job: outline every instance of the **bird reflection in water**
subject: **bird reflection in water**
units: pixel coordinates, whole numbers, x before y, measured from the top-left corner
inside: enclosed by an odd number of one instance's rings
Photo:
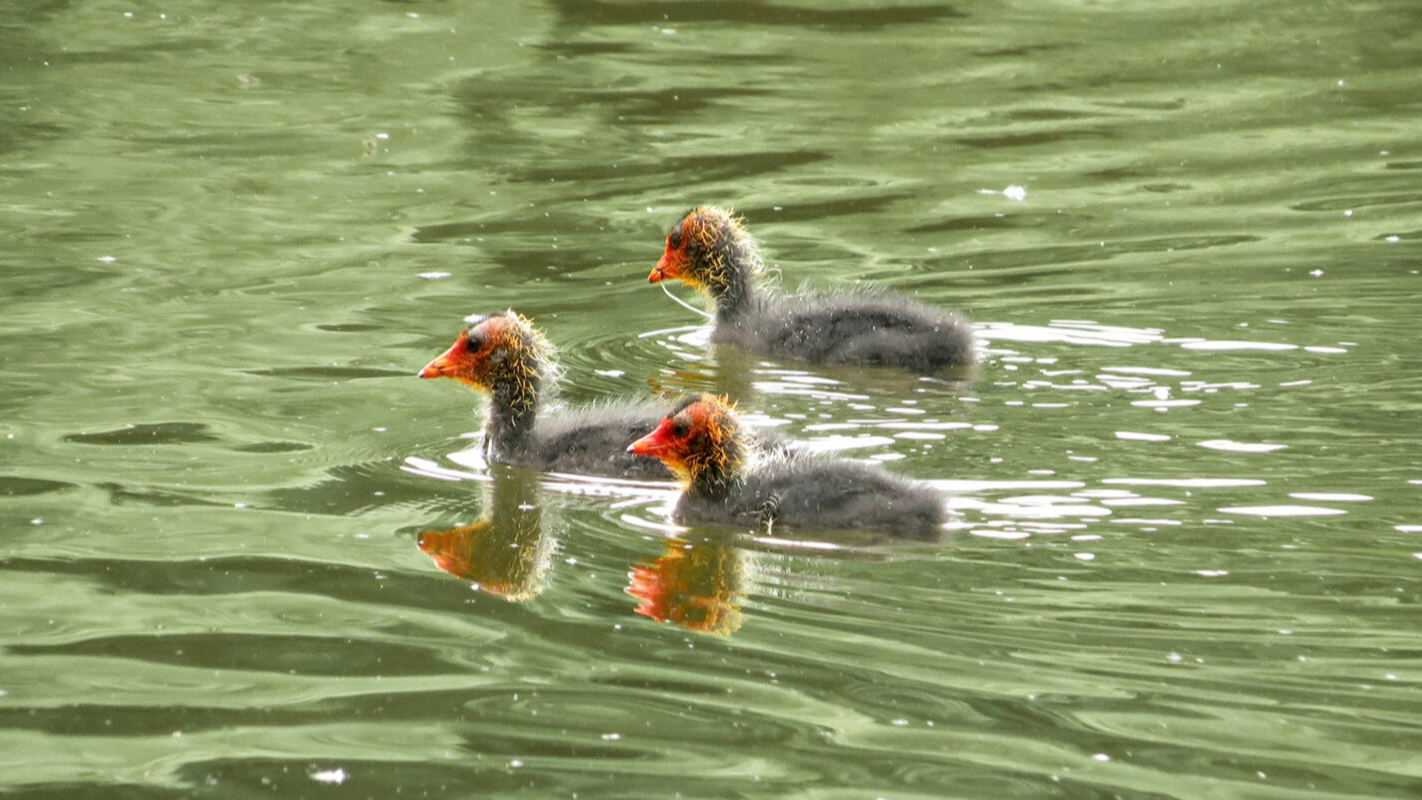
[[[768,379],[777,373],[770,372],[763,359],[757,359],[736,348],[724,345],[710,345],[708,353],[711,357],[709,361],[693,362],[681,367],[670,367],[647,376],[647,385],[654,396],[678,397],[706,392],[725,395],[738,403],[754,402],[761,394],[755,381]]]
[[[483,518],[473,524],[442,531],[425,531],[417,537],[418,546],[442,570],[472,583],[472,588],[514,602],[524,602],[541,594],[557,541],[545,535],[537,495],[537,473],[531,470],[491,465],[492,482]]]
[[[664,554],[652,560],[635,565],[629,575],[630,583],[626,592],[641,601],[635,613],[697,632],[724,635],[734,633],[741,625],[740,605],[744,597],[745,566],[742,553],[727,536],[713,536],[694,540],[668,538],[663,540]]]

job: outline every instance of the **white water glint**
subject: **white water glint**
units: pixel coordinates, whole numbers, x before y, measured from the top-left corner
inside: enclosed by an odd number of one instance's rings
[[[1265,485],[1266,481],[1258,479],[1239,478],[1112,478],[1103,480],[1103,484],[1118,485],[1169,486],[1193,489],[1216,488],[1232,488]]]
[[[1347,514],[1345,510],[1310,506],[1280,505],[1241,506],[1235,507],[1222,507],[1216,510],[1222,513],[1266,517],[1292,517],[1331,516]]]
[[[1268,443],[1246,443],[1223,439],[1215,439],[1197,442],[1198,446],[1209,449],[1247,453],[1265,453],[1285,449],[1288,445]]]
[[[1159,442],[1168,441],[1172,438],[1169,435],[1127,431],[1116,431],[1115,435],[1117,439],[1132,441],[1140,441]]]
[[[1285,351],[1298,349],[1297,345],[1278,343],[1246,341],[1218,340],[1193,340],[1180,343],[1183,349],[1215,352],[1256,350],[1261,351]]]

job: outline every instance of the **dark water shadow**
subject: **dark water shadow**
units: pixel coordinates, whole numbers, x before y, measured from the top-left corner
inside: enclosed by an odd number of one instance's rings
[[[0,262],[0,289],[4,300],[14,301],[70,291],[119,278],[113,270],[77,266],[72,264],[30,264],[11,261]],[[5,138],[7,134],[15,135],[13,130],[5,130],[9,127],[0,122],[0,155],[5,152],[7,145]],[[34,235],[44,239],[48,234],[37,230]],[[20,220],[12,217],[10,224],[17,225]]]
[[[194,493],[152,488],[138,488],[111,482],[104,482],[95,485],[109,493],[109,500],[115,506],[140,505],[165,508],[188,507],[217,507],[230,508],[230,504],[202,497]]]
[[[407,372],[384,369],[352,367],[290,367],[288,368],[269,368],[244,370],[247,374],[298,381],[315,381],[348,380],[395,377],[404,378],[409,377]]]
[[[207,424],[188,422],[169,422],[140,424],[113,430],[94,433],[69,434],[62,437],[63,441],[81,444],[130,446],[139,445],[169,445],[202,443],[217,441],[219,437],[211,433]]]
[[[980,148],[995,148],[1018,147],[1083,140],[1115,138],[1118,134],[1111,129],[1099,127],[1085,127],[1015,133],[1006,133],[994,135],[957,137],[954,141],[965,146]]]
[[[719,154],[681,156],[651,160],[600,161],[596,162],[582,161],[572,165],[547,167],[533,166],[512,172],[509,179],[520,182],[629,180],[637,178],[652,179],[638,184],[638,193],[645,193],[660,187],[684,186],[689,175],[702,183],[769,174],[830,159],[832,154],[822,151],[800,150],[760,150]]]
[[[879,212],[898,202],[913,200],[915,195],[903,192],[834,199],[817,202],[791,203],[776,207],[762,206],[737,206],[736,211],[750,220],[768,223],[812,221],[835,217]]]
[[[470,597],[467,588],[426,572],[414,573],[383,569],[378,576],[371,567],[339,562],[343,540],[331,539],[330,561],[267,556],[241,556],[178,560],[153,560],[110,558],[56,559],[20,557],[0,559],[0,572],[10,572],[73,577],[90,583],[105,593],[116,595],[189,596],[216,597],[265,593],[320,597],[355,603],[369,603],[426,610],[449,610]],[[517,608],[506,603],[482,607],[484,615],[496,619]]]
[[[238,633],[230,631],[215,633],[95,636],[72,642],[40,645],[20,644],[7,645],[6,652],[19,656],[59,656],[125,659],[193,668],[274,672],[293,675],[356,676],[382,677],[445,674],[458,667],[427,648],[362,637]]]
[[[268,441],[236,446],[232,448],[234,451],[258,454],[270,454],[298,452],[312,450],[315,446],[311,444],[291,441]]]
[[[593,106],[604,111],[604,117],[609,123],[666,124],[697,114],[734,105],[736,100],[764,97],[774,94],[771,90],[730,87],[722,88],[713,93],[690,86],[647,90],[623,90],[593,89],[569,91],[566,99],[568,107]]]
[[[9,800],[74,800],[78,798],[96,798],[148,800],[182,800],[203,795],[195,793],[195,789],[161,787],[152,785],[117,782],[68,782],[52,781],[41,785],[7,788],[4,796]],[[91,719],[88,724],[90,730],[84,732],[92,735],[94,726]]]
[[[793,26],[852,31],[880,30],[888,27],[921,24],[967,16],[948,4],[892,5],[858,8],[813,7],[739,0],[711,3],[688,0],[618,2],[606,0],[553,0],[552,4],[562,24],[583,26],[596,25],[635,25],[660,26],[691,22],[711,22],[775,26]]]
[[[8,475],[0,475],[0,497],[30,496],[61,491],[75,487],[75,484],[59,481]]]

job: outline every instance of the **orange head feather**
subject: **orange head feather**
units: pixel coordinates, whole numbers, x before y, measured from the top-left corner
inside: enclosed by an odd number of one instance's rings
[[[479,390],[505,393],[518,410],[532,410],[542,383],[553,372],[551,346],[529,319],[510,310],[499,314],[468,317],[466,330],[461,332],[452,346],[418,372],[421,378],[450,377]]]
[[[687,213],[667,235],[663,254],[649,276],[649,281],[653,283],[674,279],[694,288],[709,292],[719,303],[737,303],[749,295],[751,284],[763,270],[763,264],[755,241],[745,229],[742,219],[729,210],[713,206],[701,206]]]
[[[664,418],[658,428],[630,445],[628,451],[635,454],[659,457],[675,475],[698,490],[716,492],[725,491],[738,480],[746,462],[747,441],[734,408],[723,396],[704,395],[683,402]]]

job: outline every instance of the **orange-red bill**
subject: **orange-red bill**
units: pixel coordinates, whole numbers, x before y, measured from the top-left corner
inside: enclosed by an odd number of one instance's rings
[[[457,370],[460,353],[464,340],[463,335],[450,348],[423,367],[417,375],[421,378],[435,378],[453,375]]]
[[[627,452],[637,455],[650,456],[658,456],[670,449],[674,441],[671,431],[671,422],[664,419],[657,429],[635,441],[627,447]]]
[[[649,275],[649,282],[654,284],[669,279],[679,278],[678,261],[680,261],[669,245]]]

